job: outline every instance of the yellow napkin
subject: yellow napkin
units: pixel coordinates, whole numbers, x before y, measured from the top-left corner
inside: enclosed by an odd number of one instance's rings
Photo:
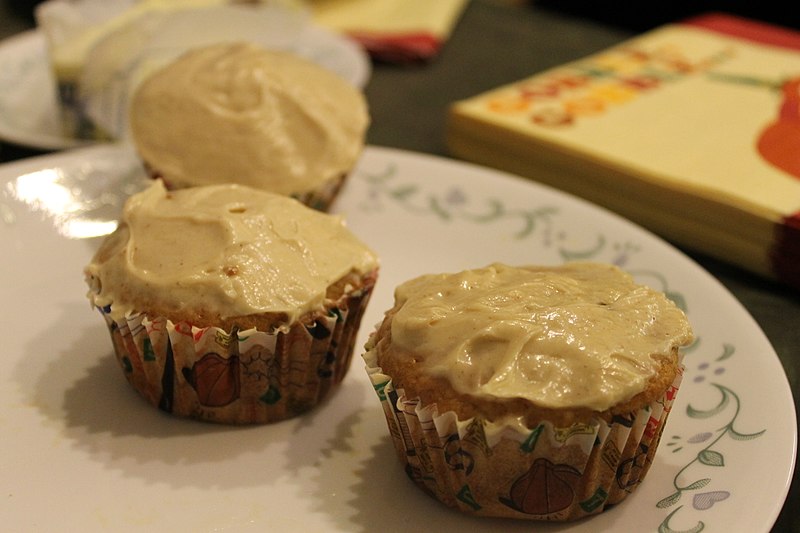
[[[391,62],[406,62],[430,60],[436,56],[448,38],[458,18],[466,4],[467,0],[313,0],[309,2],[315,22],[322,26],[347,35],[362,44],[374,59]]]

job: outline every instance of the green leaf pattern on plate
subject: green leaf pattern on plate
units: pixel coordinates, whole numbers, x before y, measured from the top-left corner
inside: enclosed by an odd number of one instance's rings
[[[686,406],[686,416],[698,420],[707,420],[711,430],[698,433],[686,439],[677,435],[673,436],[665,446],[675,454],[693,445],[702,446],[683,467],[676,472],[672,481],[674,492],[658,501],[656,507],[663,509],[669,508],[679,503],[684,495],[692,494],[691,506],[697,511],[705,511],[717,503],[729,499],[730,491],[718,489],[700,492],[712,483],[714,471],[726,466],[726,459],[721,447],[723,439],[741,442],[755,439],[763,435],[766,430],[751,432],[744,432],[737,428],[737,421],[742,408],[740,398],[731,388],[716,382],[707,383],[717,394],[718,400],[710,405],[701,407],[691,404]],[[703,521],[699,521],[688,529],[676,529],[670,524],[683,508],[682,504],[676,508],[663,520],[658,529],[660,533],[681,533],[702,531],[706,526]],[[712,361],[718,364],[731,358],[735,352],[735,347],[727,344],[722,346],[722,353]],[[704,383],[706,378],[703,372],[710,369],[711,365],[706,362],[700,362],[697,366],[698,373],[694,378],[694,383]],[[722,375],[724,368],[717,365],[714,375]],[[693,481],[685,483],[686,478]]]
[[[486,224],[514,218],[520,222],[520,226],[513,236],[518,239],[523,239],[531,235],[537,228],[540,223],[546,226],[551,226],[553,216],[558,212],[555,207],[545,207],[533,209],[508,209],[502,201],[492,198],[485,199],[483,205],[471,205],[468,197],[459,188],[454,188],[442,195],[435,195],[414,184],[397,183],[393,181],[397,173],[397,166],[391,165],[381,172],[377,173],[362,172],[361,177],[369,184],[368,199],[371,203],[369,208],[375,209],[381,198],[393,201],[410,212],[438,216],[442,221],[461,220],[478,224]]]

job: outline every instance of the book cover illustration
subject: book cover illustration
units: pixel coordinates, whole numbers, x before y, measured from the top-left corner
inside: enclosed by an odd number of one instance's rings
[[[612,209],[682,245],[691,247],[800,286],[800,51],[798,34],[742,19],[716,15],[662,27],[587,58],[546,71],[455,104],[451,110],[446,140],[454,155],[521,174],[571,192]]]

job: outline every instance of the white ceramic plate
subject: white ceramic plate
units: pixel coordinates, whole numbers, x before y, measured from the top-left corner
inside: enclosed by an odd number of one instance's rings
[[[31,30],[7,39],[0,41],[0,139],[24,146],[47,150],[69,148],[89,144],[88,142],[69,137],[64,134],[57,104],[55,83],[49,66],[44,35],[39,30]],[[358,87],[365,86],[371,73],[371,66],[368,55],[360,47],[348,40],[321,28],[311,27],[303,33],[304,39],[288,49],[329,68]]]
[[[383,268],[357,344],[358,348],[391,304],[394,285],[420,273],[479,267],[494,261],[553,264],[574,258],[615,262],[684,305],[699,339],[686,356],[687,372],[654,464],[643,484],[625,502],[592,519],[572,524],[543,524],[471,518],[452,511],[422,493],[404,474],[393,451],[378,400],[356,355],[352,370],[331,399],[306,416],[264,427],[223,427],[172,418],[149,406],[127,385],[114,358],[104,322],[84,298],[83,267],[98,244],[98,238],[77,238],[111,230],[124,197],[141,186],[141,170],[131,152],[112,144],[64,152],[0,167],[0,236],[3,253],[0,388],[0,519],[7,530],[317,531],[324,532],[399,531],[476,532],[487,531],[700,531],[769,532],[782,506],[794,469],[796,428],[793,398],[776,354],[752,318],[717,281],[675,249],[628,222],[570,196],[504,174],[456,162],[370,146],[336,204],[349,226],[381,255]]]

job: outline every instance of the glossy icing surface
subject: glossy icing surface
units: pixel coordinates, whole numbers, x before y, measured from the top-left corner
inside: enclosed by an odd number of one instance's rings
[[[184,186],[227,182],[243,184],[283,194],[297,194],[314,190],[318,186],[349,172],[363,149],[364,135],[369,122],[366,101],[362,93],[343,79],[322,67],[286,52],[270,51],[253,44],[227,43],[192,50],[146,79],[133,97],[130,121],[133,140],[143,159],[169,182]]]
[[[505,398],[522,397],[548,408],[588,407],[601,411],[630,398],[642,390],[659,365],[654,356],[669,354],[673,348],[687,344],[692,340],[692,331],[684,313],[661,293],[635,283],[627,273],[612,265],[589,263],[574,263],[559,267],[512,267],[500,264],[454,274],[426,275],[409,281],[398,287],[395,294],[399,309],[394,316],[391,328],[393,353],[414,353],[425,372],[446,377],[458,392]]]
[[[224,318],[270,312],[284,312],[290,319],[323,306],[327,287],[351,272],[368,273],[378,266],[377,256],[346,228],[342,219],[313,210],[287,197],[234,185],[200,187],[168,192],[159,180],[154,185],[128,199],[119,228],[104,241],[85,271],[90,288],[88,298],[98,307],[111,306],[111,315],[118,318],[131,311],[147,310],[152,303],[163,309],[212,309]]]

